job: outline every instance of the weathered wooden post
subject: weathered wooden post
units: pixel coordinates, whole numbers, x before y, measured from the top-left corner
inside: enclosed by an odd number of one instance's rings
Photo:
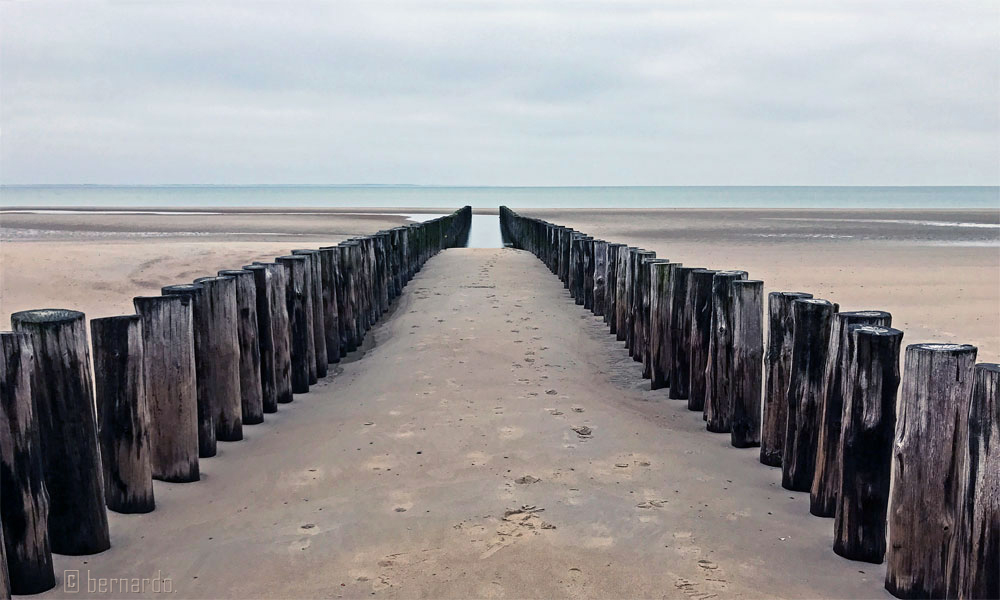
[[[583,294],[583,305],[586,310],[593,310],[594,292],[595,254],[593,237],[587,236],[583,241],[582,247],[583,253],[584,270],[582,296]]]
[[[199,458],[216,456],[217,446],[215,420],[215,402],[211,380],[212,367],[211,340],[211,326],[204,286],[197,284],[178,284],[161,288],[161,293],[166,296],[181,296],[189,298],[192,312],[192,328],[194,339],[194,351],[197,393],[197,411]]]
[[[339,278],[340,284],[338,296],[338,312],[339,318],[338,329],[341,330],[340,323],[343,323],[341,338],[344,355],[357,349],[359,342],[356,336],[357,331],[355,301],[354,269],[352,248],[350,243],[342,242],[337,247],[339,258]],[[416,271],[416,249],[412,247],[410,257],[410,278]],[[410,239],[411,244],[416,244],[416,233],[411,229],[412,235]]]
[[[732,282],[733,306],[733,340],[731,444],[738,448],[756,447],[760,445],[761,429],[761,406],[763,371],[763,280],[736,280]]]
[[[307,321],[305,280],[307,267],[307,258],[299,255],[277,257],[276,262],[284,266],[286,278],[286,301],[289,326],[291,381],[293,393],[308,393],[310,384],[310,359],[308,351],[308,340],[311,336]]]
[[[899,383],[899,355],[903,332],[894,329],[865,325],[849,325],[843,340],[844,359],[841,363],[844,404],[842,439],[838,449],[842,462],[842,476],[836,503],[833,550],[839,555],[852,560],[882,563],[886,547],[886,520],[889,496],[892,447],[895,425],[897,391]]]
[[[702,267],[689,267],[679,266],[674,274],[671,282],[670,303],[670,321],[669,325],[670,335],[670,365],[668,398],[686,400],[689,396],[690,361],[689,357],[690,349],[691,316],[687,311],[687,303],[688,287],[692,272]]]
[[[11,594],[31,594],[43,592],[54,587],[55,583],[48,531],[49,497],[45,483],[38,417],[32,400],[31,381],[34,369],[31,342],[29,335],[9,332],[0,332],[0,520],[3,524],[3,539]]]
[[[271,312],[272,300],[272,288],[271,275],[266,266],[260,264],[244,265],[243,269],[251,273],[255,292],[255,309],[257,320],[257,352],[260,361],[259,365],[261,389],[261,413],[260,417],[262,422],[264,413],[273,413],[277,411],[277,389],[276,385],[274,335],[272,329],[272,316]],[[244,423],[250,424],[248,415],[244,415]],[[241,363],[243,359],[243,352],[241,347]]]
[[[619,243],[608,243],[607,248],[607,255],[606,276],[604,310],[603,318],[605,323],[608,324],[610,333],[614,335],[617,330],[617,319],[616,315],[617,309],[617,290],[618,286],[617,277],[619,254],[624,245]]]
[[[303,255],[308,257],[308,267],[307,283],[309,291],[309,297],[307,303],[308,308],[311,312],[311,329],[313,336],[313,356],[315,363],[316,378],[321,378],[327,376],[328,366],[326,343],[326,336],[323,282],[323,272],[320,254],[318,250],[306,249],[297,249],[290,252],[294,255]]]
[[[334,247],[323,247],[319,250],[322,269],[322,280],[324,319],[327,359],[330,364],[339,363],[342,357],[341,340],[338,307],[338,278],[337,274],[339,257],[339,251]],[[393,296],[401,294],[402,286],[400,279],[401,268],[397,252],[399,231],[393,230],[392,239],[395,247],[392,254],[393,270],[391,280]]]
[[[237,316],[236,283],[233,277],[201,277],[193,282],[203,286],[208,318],[210,358],[207,371],[214,412],[214,421],[217,441],[242,441],[242,404],[240,386],[240,355]]]
[[[629,265],[631,261],[632,252],[639,249],[623,245],[619,250],[616,278],[616,312],[615,316],[616,322],[616,329],[615,333],[617,341],[626,341],[628,336],[628,314],[631,309],[629,294],[629,278],[630,274]]]
[[[140,318],[143,338],[143,375],[147,410],[149,417],[150,462],[152,478],[168,482],[191,482],[200,480],[199,461],[199,409],[197,389],[193,299],[185,295],[168,296],[134,297],[133,303]]]
[[[309,385],[317,383],[319,375],[317,358],[315,309],[314,304],[314,288],[313,281],[314,277],[311,256],[301,252],[297,253],[293,251],[292,255],[300,256],[304,258],[302,289],[303,314],[306,331],[306,358],[309,371]]]
[[[96,402],[99,418],[99,433],[106,504],[109,509],[121,513],[147,513],[155,509],[150,459],[149,422],[143,373],[143,343],[140,317],[136,315],[91,319],[91,328],[94,359]]]
[[[706,373],[711,335],[712,301],[712,284],[716,270],[698,269],[690,272],[685,310],[690,317],[689,349],[689,377],[688,410],[704,411],[707,391]]]
[[[578,305],[583,305],[583,300],[582,293],[584,272],[583,241],[586,236],[578,232],[571,233],[570,254],[570,264],[568,276],[569,288],[570,294],[574,301]]]
[[[649,350],[647,360],[649,367],[651,383],[651,389],[660,389],[669,386],[670,350],[669,312],[670,306],[670,292],[672,276],[678,264],[662,259],[650,261],[650,303]]]
[[[820,426],[817,444],[816,468],[810,492],[810,513],[816,516],[833,518],[836,511],[836,499],[840,489],[841,463],[840,442],[844,409],[843,367],[849,327],[853,325],[870,325],[888,328],[891,324],[891,314],[881,311],[850,311],[836,313],[834,317],[824,374],[824,391],[819,408]]]
[[[727,270],[716,272],[713,277],[711,293],[711,308],[709,344],[705,378],[705,413],[707,431],[719,433],[730,433],[732,416],[734,343],[733,336],[734,304],[732,283],[737,280],[747,279],[746,271]]]
[[[287,289],[288,285],[288,272],[284,264],[276,262],[269,263],[255,263],[265,268],[269,274],[268,303],[270,308],[271,328],[274,356],[275,395],[277,404],[290,403],[293,399],[292,383],[291,338],[291,323],[288,311]],[[265,412],[277,412],[277,406],[265,404]]]
[[[973,372],[977,350],[974,346],[958,344],[913,344],[906,347],[900,404],[898,409],[894,443],[889,522],[889,540],[885,588],[899,598],[942,598],[946,596],[950,576],[948,563],[956,542],[956,529],[960,521],[959,508],[964,482],[964,457],[970,401],[973,385]]]
[[[768,296],[768,339],[765,356],[765,389],[763,399],[763,412],[761,440],[760,463],[770,466],[780,467],[782,463],[788,407],[787,394],[791,368],[793,329],[793,317],[792,304],[795,300],[812,298],[812,294],[800,292],[771,292]]]
[[[14,313],[11,318],[14,331],[29,334],[34,358],[31,385],[33,401],[37,410],[46,484],[50,497],[48,527],[52,551],[62,554],[78,555],[102,552],[110,547],[110,541],[97,437],[93,387],[84,313],[60,309],[41,309]]]
[[[570,275],[572,259],[572,254],[571,250],[574,231],[570,228],[563,228],[560,233],[560,267],[559,277],[564,285],[564,289],[570,289]]]
[[[239,376],[242,423],[246,425],[258,424],[264,421],[262,380],[263,362],[261,356],[257,294],[254,272],[247,270],[224,270],[218,272],[219,277],[234,277],[236,285],[237,331],[239,355]]]
[[[637,272],[636,307],[638,311],[634,323],[633,346],[633,360],[643,363],[643,378],[649,379],[651,374],[647,358],[649,351],[650,299],[651,278],[650,273],[650,264],[653,260],[657,260],[655,252],[651,251],[644,251],[637,255]]]
[[[1000,443],[1000,364],[984,363],[975,366],[973,389],[968,417],[967,474],[965,488],[961,489],[960,516],[953,560],[949,569],[953,577],[947,597],[965,599],[1000,598]]]
[[[835,306],[828,301],[819,299],[800,299],[792,302],[793,322],[792,352],[787,400],[786,430],[782,461],[782,486],[793,491],[809,491],[815,472],[816,452],[819,424],[819,403],[822,396],[824,381],[823,377]]]

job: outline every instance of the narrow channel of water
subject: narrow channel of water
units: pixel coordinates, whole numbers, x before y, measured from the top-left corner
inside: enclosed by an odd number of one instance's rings
[[[479,215],[473,214],[467,243],[465,247],[474,248],[503,248],[503,243],[500,228],[499,215]],[[408,218],[413,221],[420,222],[443,216],[439,214],[409,214]]]

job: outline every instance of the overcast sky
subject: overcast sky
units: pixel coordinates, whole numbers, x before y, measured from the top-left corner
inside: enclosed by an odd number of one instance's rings
[[[160,2],[0,2],[0,183],[389,183],[499,185],[994,185],[1000,183],[1000,10],[999,2],[842,0],[590,2],[584,0],[348,2]]]

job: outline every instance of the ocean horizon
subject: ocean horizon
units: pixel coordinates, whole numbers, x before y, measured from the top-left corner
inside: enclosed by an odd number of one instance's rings
[[[686,208],[925,209],[975,209],[1000,210],[1000,186],[455,186],[400,184],[289,184],[243,185],[183,184],[146,185],[53,184],[0,184],[0,208],[30,207],[239,208],[281,208],[398,207],[445,208],[468,205],[478,208],[495,208],[501,204],[515,208]]]

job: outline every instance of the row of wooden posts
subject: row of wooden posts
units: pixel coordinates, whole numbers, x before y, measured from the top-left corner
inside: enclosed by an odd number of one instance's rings
[[[472,219],[470,206],[446,216],[353,239],[319,249],[297,250],[270,263],[256,263],[184,284],[164,287],[161,295],[134,298],[136,314],[90,320],[94,367],[92,376],[84,313],[60,309],[31,310],[12,314],[13,332],[0,332],[0,549],[3,553],[0,597],[42,592],[55,586],[52,554],[81,555],[102,552],[111,546],[106,508],[123,513],[144,513],[154,510],[154,479],[170,482],[199,481],[199,459],[216,455],[217,441],[240,441],[244,425],[258,424],[328,373],[328,366],[360,347],[365,335],[426,260],[443,248],[464,245]]]
[[[760,447],[760,463],[782,469],[782,487],[809,493],[811,514],[834,519],[834,552],[849,559],[881,564],[887,555],[886,589],[900,598],[1000,598],[1000,364],[975,364],[977,348],[961,344],[913,344],[906,347],[901,399],[896,405],[902,332],[891,327],[890,313],[874,310],[844,312],[838,305],[802,292],[769,292],[767,311],[768,340],[764,343],[763,281],[748,279],[746,271],[704,269],[657,258],[654,252],[606,241],[500,207],[501,228],[506,242],[535,254],[562,280],[575,302],[602,318],[642,368],[653,389],[668,388],[667,398],[685,401],[689,410],[702,412],[708,431],[729,434],[735,448]]]

